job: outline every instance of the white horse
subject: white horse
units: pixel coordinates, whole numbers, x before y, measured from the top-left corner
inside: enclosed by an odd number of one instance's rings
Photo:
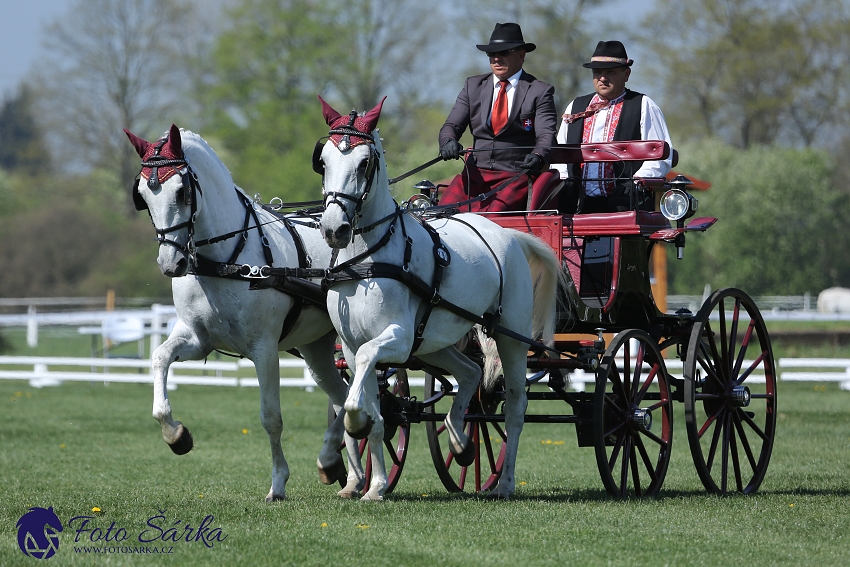
[[[381,142],[376,127],[383,101],[363,116],[342,116],[322,100],[324,117],[330,127],[329,140],[314,153],[314,169],[323,172],[324,213],[321,224],[327,244],[339,250],[338,263],[330,275],[327,306],[354,374],[345,405],[345,429],[354,437],[368,436],[372,453],[372,482],[363,500],[382,500],[386,481],[382,448],[383,425],[377,396],[376,367],[378,363],[403,363],[413,354],[427,364],[444,370],[455,377],[459,388],[445,423],[449,436],[450,449],[460,466],[470,465],[474,457],[474,444],[464,432],[464,414],[481,378],[481,369],[454,346],[483,317],[492,328],[494,322],[525,337],[534,336],[552,344],[558,285],[563,282],[563,271],[552,249],[531,235],[502,228],[481,216],[467,213],[423,222],[412,214],[401,213],[390,193]],[[525,383],[528,346],[522,342],[498,331],[494,336],[506,380],[506,456],[500,482],[487,496],[508,499],[515,489],[515,460],[527,402]],[[435,271],[442,271],[442,278],[435,278]]]
[[[318,230],[293,222],[287,230],[280,218],[259,206],[234,185],[230,173],[206,142],[198,134],[172,126],[167,136],[152,144],[124,130],[142,159],[141,179],[132,192],[137,209],[148,211],[160,242],[157,262],[163,274],[172,278],[172,291],[179,319],[169,337],[151,354],[154,379],[153,417],[161,423],[163,437],[176,454],[186,454],[194,445],[187,427],[173,419],[166,386],[169,365],[176,361],[205,359],[214,349],[235,353],[254,361],[260,386],[261,420],[270,440],[272,459],[272,483],[266,501],[284,499],[289,472],[280,441],[283,426],[280,405],[280,376],[278,351],[297,348],[309,366],[310,373],[338,409],[344,404],[347,387],[335,366],[334,353],[336,334],[324,307],[320,307],[274,289],[249,290],[249,282],[261,282],[262,266],[299,267],[299,252],[291,229],[296,231],[306,250],[305,255],[318,265],[327,266],[331,255]],[[344,432],[341,419],[337,419],[325,436],[318,463],[321,480],[329,485],[345,477],[340,448]],[[340,496],[357,497],[365,482],[355,442],[348,442],[350,473]]]

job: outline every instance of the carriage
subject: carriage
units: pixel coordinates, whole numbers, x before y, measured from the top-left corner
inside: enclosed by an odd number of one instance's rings
[[[718,494],[755,492],[764,478],[772,450],[776,421],[776,368],[767,329],[756,305],[745,292],[732,288],[715,291],[696,313],[684,308],[670,314],[660,311],[652,295],[651,253],[656,246],[674,245],[681,260],[687,232],[705,232],[718,219],[694,216],[698,202],[688,193],[689,179],[679,175],[672,179],[635,180],[631,192],[656,194],[657,210],[640,210],[635,205],[625,212],[565,215],[542,210],[485,215],[501,226],[529,232],[548,243],[570,274],[572,283],[560,299],[555,347],[558,356],[531,347],[528,354],[526,387],[529,403],[525,423],[574,424],[578,446],[594,448],[600,476],[607,492],[614,497],[658,495],[671,458],[674,401],[683,403],[690,450],[698,475],[707,491]],[[464,465],[447,449],[446,410],[458,387],[444,371],[413,356],[403,365],[379,365],[380,407],[386,426],[383,442],[390,456],[387,493],[398,483],[405,464],[411,424],[424,423],[434,467],[447,491],[492,490],[502,472],[506,447],[504,382],[490,389],[479,387],[465,414],[465,430],[476,448],[473,461]],[[554,147],[552,162],[576,162],[665,159],[671,150],[665,142],[616,142]],[[447,214],[438,204],[439,187],[425,180],[415,186],[421,192],[404,203],[411,212],[426,217]],[[425,371],[424,397],[412,394],[408,371]],[[589,374],[594,387],[588,391],[572,391],[570,374]],[[483,364],[479,342],[471,332],[462,352]],[[337,365],[345,376],[349,365],[340,352]],[[368,449],[366,439],[360,442],[361,451]]]

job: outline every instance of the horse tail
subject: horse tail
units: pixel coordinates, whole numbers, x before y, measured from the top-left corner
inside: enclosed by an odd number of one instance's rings
[[[514,238],[519,242],[530,268],[533,282],[533,291],[532,327],[534,338],[541,337],[544,344],[551,347],[554,343],[554,331],[557,320],[559,290],[566,290],[569,284],[567,273],[562,267],[553,250],[544,242],[535,236],[524,232],[508,229]]]

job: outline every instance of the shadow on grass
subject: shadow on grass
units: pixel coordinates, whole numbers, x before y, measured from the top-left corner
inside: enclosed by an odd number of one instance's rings
[[[764,490],[747,496],[736,492],[725,495],[712,494],[704,490],[663,490],[658,496],[619,499],[609,495],[606,490],[594,489],[559,490],[534,493],[515,493],[509,500],[519,502],[561,502],[565,503],[598,502],[654,501],[661,502],[686,499],[725,498],[749,498],[761,496],[834,497],[850,497],[850,489],[811,489],[801,488],[790,490]],[[456,492],[431,495],[399,494],[393,493],[385,497],[389,500],[403,502],[428,502],[497,501],[489,498],[483,493]]]

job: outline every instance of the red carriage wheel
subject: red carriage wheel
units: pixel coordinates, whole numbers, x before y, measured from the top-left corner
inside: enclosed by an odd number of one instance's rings
[[[724,494],[735,491],[747,494],[756,491],[764,478],[773,447],[776,421],[776,375],[774,358],[766,327],[758,309],[750,297],[740,290],[729,288],[716,291],[707,300],[695,317],[684,366],[684,396],[686,427],[694,463],[701,480],[709,492]]]
[[[604,485],[609,494],[616,497],[653,496],[659,492],[665,478],[671,454],[673,425],[672,400],[667,371],[657,343],[645,331],[631,328],[616,335],[606,350],[597,373],[596,386],[593,404],[593,434],[598,468]]]
[[[489,491],[497,484],[502,471],[506,450],[506,433],[503,426],[497,421],[470,421],[465,424],[465,431],[471,440],[475,449],[475,459],[468,467],[460,466],[455,460],[448,447],[448,433],[442,421],[427,421],[425,425],[433,462],[438,475],[448,492],[470,491]],[[469,404],[466,414],[496,414],[500,400],[505,398],[498,391],[488,394],[479,388]],[[439,392],[434,375],[426,373],[425,386],[425,394],[426,400]],[[435,406],[429,406],[427,412],[436,413]],[[449,403],[442,408],[442,413],[448,413]],[[449,402],[454,400],[454,394],[446,396]]]
[[[410,394],[407,371],[403,369],[393,369],[386,372],[387,387],[380,390],[382,414],[385,428],[383,444],[386,450],[385,461],[388,483],[384,494],[390,494],[398,482],[406,460],[410,430],[410,423],[394,420],[398,415],[391,410],[393,405],[392,398],[409,398]],[[365,472],[366,482],[362,492],[368,491],[371,482],[372,468],[371,460],[368,456],[369,444],[368,437],[358,441],[361,462],[365,462]],[[333,405],[329,403],[328,417],[330,425],[336,416]],[[341,449],[345,455],[344,442]],[[340,481],[340,485],[344,487],[344,481]],[[343,375],[347,382],[348,377]]]

